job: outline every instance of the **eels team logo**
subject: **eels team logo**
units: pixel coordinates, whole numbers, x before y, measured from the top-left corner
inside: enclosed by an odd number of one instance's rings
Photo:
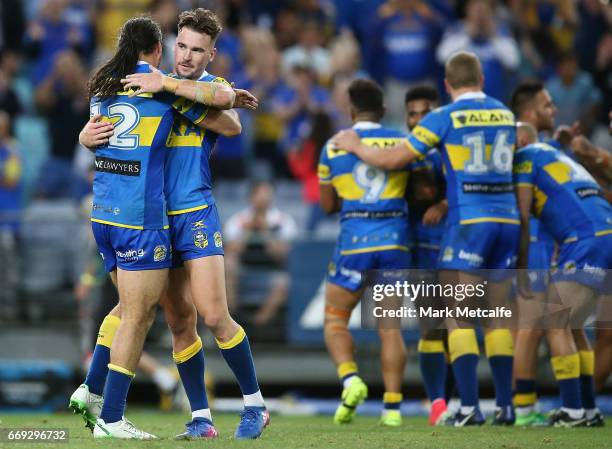
[[[218,231],[214,233],[214,241],[215,247],[219,248],[223,246],[223,243],[221,233]]]
[[[334,262],[330,262],[328,265],[328,272],[329,276],[336,276],[337,272],[337,267],[335,263]]]
[[[202,230],[197,230],[194,234],[194,242],[195,246],[201,249],[205,249],[208,245],[208,241],[207,234],[201,231]]]
[[[447,246],[444,250],[442,260],[446,262],[452,261],[454,256],[454,252],[452,247]]]
[[[165,246],[163,245],[159,245],[154,248],[154,257],[153,257],[155,262],[160,262],[165,260],[167,256],[167,250]]]

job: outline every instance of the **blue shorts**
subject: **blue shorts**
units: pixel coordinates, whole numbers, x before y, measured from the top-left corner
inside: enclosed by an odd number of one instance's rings
[[[528,266],[529,270],[528,274],[530,279],[531,290],[536,293],[544,292],[546,289],[549,282],[549,274],[552,263],[552,260],[554,252],[554,242],[550,241],[536,241],[530,243],[529,248]]]
[[[350,291],[357,291],[363,286],[362,273],[368,270],[388,270],[410,269],[411,257],[410,252],[404,250],[394,249],[346,255],[341,255],[341,249],[336,247],[332,261],[329,265],[328,272],[328,282],[338,285]]]
[[[516,265],[520,232],[520,226],[512,223],[483,222],[471,224],[449,224],[443,237],[438,262],[438,269],[445,270],[457,270],[465,272],[473,272],[483,270],[494,270],[496,271],[479,274],[495,280],[502,280],[514,276],[513,270]]]
[[[221,226],[216,206],[214,203],[205,208],[191,212],[169,216],[170,233],[173,251],[173,262],[172,267],[176,268],[182,266],[184,261],[215,255],[224,255]]]
[[[439,253],[439,245],[425,242],[416,242],[413,247],[412,256],[412,267],[415,269],[430,270],[434,270],[437,268],[437,264]]]
[[[610,273],[612,266],[612,233],[604,236],[587,238],[568,243],[561,244],[555,264],[551,272],[552,282],[576,282],[585,285],[603,293],[609,293],[612,281]]]
[[[117,267],[123,270],[132,271],[149,270],[170,268],[172,257],[171,253],[169,230],[139,230],[124,228],[116,226],[92,222],[92,228],[93,234],[104,262],[106,272],[113,272]]]

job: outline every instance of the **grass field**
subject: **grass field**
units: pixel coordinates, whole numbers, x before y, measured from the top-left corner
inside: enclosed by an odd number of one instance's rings
[[[321,449],[325,448],[384,449],[388,448],[409,449],[425,448],[429,449],[492,448],[508,449],[537,448],[603,449],[612,447],[612,427],[569,429],[546,429],[495,428],[488,426],[461,429],[428,427],[424,418],[406,418],[403,427],[390,429],[378,427],[376,418],[358,417],[353,425],[339,426],[333,425],[330,417],[290,417],[273,415],[271,425],[258,441],[235,441],[231,437],[238,420],[238,415],[216,414],[215,423],[221,435],[217,440],[202,442],[187,442],[173,441],[172,436],[181,431],[187,416],[176,414],[164,414],[132,410],[127,416],[136,424],[161,438],[156,442],[142,442],[110,440],[96,441],[78,418],[68,414],[42,415],[0,415],[0,428],[32,427],[41,428],[69,428],[69,444],[0,442],[0,448],[77,448],[82,449],[110,447],[115,448],[134,448],[139,447],[173,449],[202,447],[203,443],[208,448],[294,448]]]

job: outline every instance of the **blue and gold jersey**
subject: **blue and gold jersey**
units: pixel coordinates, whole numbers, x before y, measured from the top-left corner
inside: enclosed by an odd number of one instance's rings
[[[206,208],[210,204],[214,203],[212,192],[212,179],[209,161],[210,156],[219,135],[211,131],[199,128],[183,116],[175,113],[174,122],[166,143],[167,147],[165,177],[165,193],[169,215],[176,215]],[[229,83],[223,79],[205,72],[198,81]]]
[[[107,144],[96,150],[93,194],[92,221],[105,224],[134,229],[161,229],[167,226],[167,220],[164,193],[165,146],[173,121],[174,114],[173,108],[179,108],[182,114],[197,124],[205,117],[205,107],[165,93],[157,94],[142,94],[135,97],[129,97],[127,92],[119,92],[114,96],[101,101],[95,97],[91,99],[91,115],[102,114],[102,120],[113,122],[115,126],[114,133]],[[135,72],[149,72],[151,67],[147,64],[139,61]]]
[[[448,223],[468,224],[484,222],[495,222],[519,224],[518,215],[512,180],[512,165],[516,136],[514,115],[501,102],[480,92],[471,92],[460,96],[452,103],[428,113],[414,129],[409,138],[408,148],[423,158],[430,148],[437,147],[441,153],[446,175],[447,197],[449,205]]]
[[[420,208],[411,208],[410,219],[414,234],[414,239],[416,244],[429,249],[439,249],[439,245],[446,227],[446,217],[438,225],[432,226],[425,226],[422,221],[426,209]],[[424,159],[419,160],[412,164],[411,171],[422,170],[427,170],[432,174],[433,178],[437,185],[443,185],[445,179],[441,155],[439,151],[433,149],[428,151]]]
[[[319,183],[332,185],[342,200],[340,246],[344,248],[350,247],[352,251],[373,251],[398,245],[407,250],[408,244],[407,221],[408,210],[405,194],[409,173],[408,169],[400,170],[386,171],[370,166],[351,153],[326,145],[321,154],[318,169]],[[357,122],[353,128],[359,134],[363,143],[377,147],[382,151],[386,148],[394,145],[407,138],[401,131],[385,128],[378,124],[369,122]],[[395,221],[403,223],[400,227],[395,226]]]
[[[601,189],[584,167],[550,145],[543,143],[536,143],[520,149],[515,155],[514,168],[514,178],[517,185],[533,186],[534,200],[534,212],[556,241],[560,244],[590,237],[612,234],[612,206],[603,198]]]

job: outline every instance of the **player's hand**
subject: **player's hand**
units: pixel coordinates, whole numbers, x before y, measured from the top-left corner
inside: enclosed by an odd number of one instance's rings
[[[441,201],[433,205],[428,208],[424,213],[422,221],[425,226],[435,226],[439,224],[446,215],[448,211],[448,203],[445,201]]]
[[[128,75],[124,78],[120,80],[125,90],[134,89],[129,95],[131,97],[144,93],[155,93],[163,91],[163,76],[162,72],[152,67],[152,72],[148,73],[136,73]]]
[[[350,152],[354,153],[361,142],[359,135],[355,131],[351,129],[346,129],[348,130],[343,130],[334,135],[331,139],[332,148],[337,149],[341,149]]]
[[[243,89],[236,89],[235,87],[234,91],[236,95],[234,102],[234,108],[242,108],[250,110],[256,110],[258,106],[258,99],[252,94],[248,91]]]
[[[101,121],[102,115],[98,114],[91,117],[79,135],[79,142],[84,146],[90,149],[94,149],[99,146],[107,144],[110,138],[114,133],[114,126],[111,122]]]
[[[524,299],[533,299],[533,294],[531,290],[531,284],[528,273],[528,270],[524,269],[518,269],[517,272],[517,279],[516,279],[518,294]]]

